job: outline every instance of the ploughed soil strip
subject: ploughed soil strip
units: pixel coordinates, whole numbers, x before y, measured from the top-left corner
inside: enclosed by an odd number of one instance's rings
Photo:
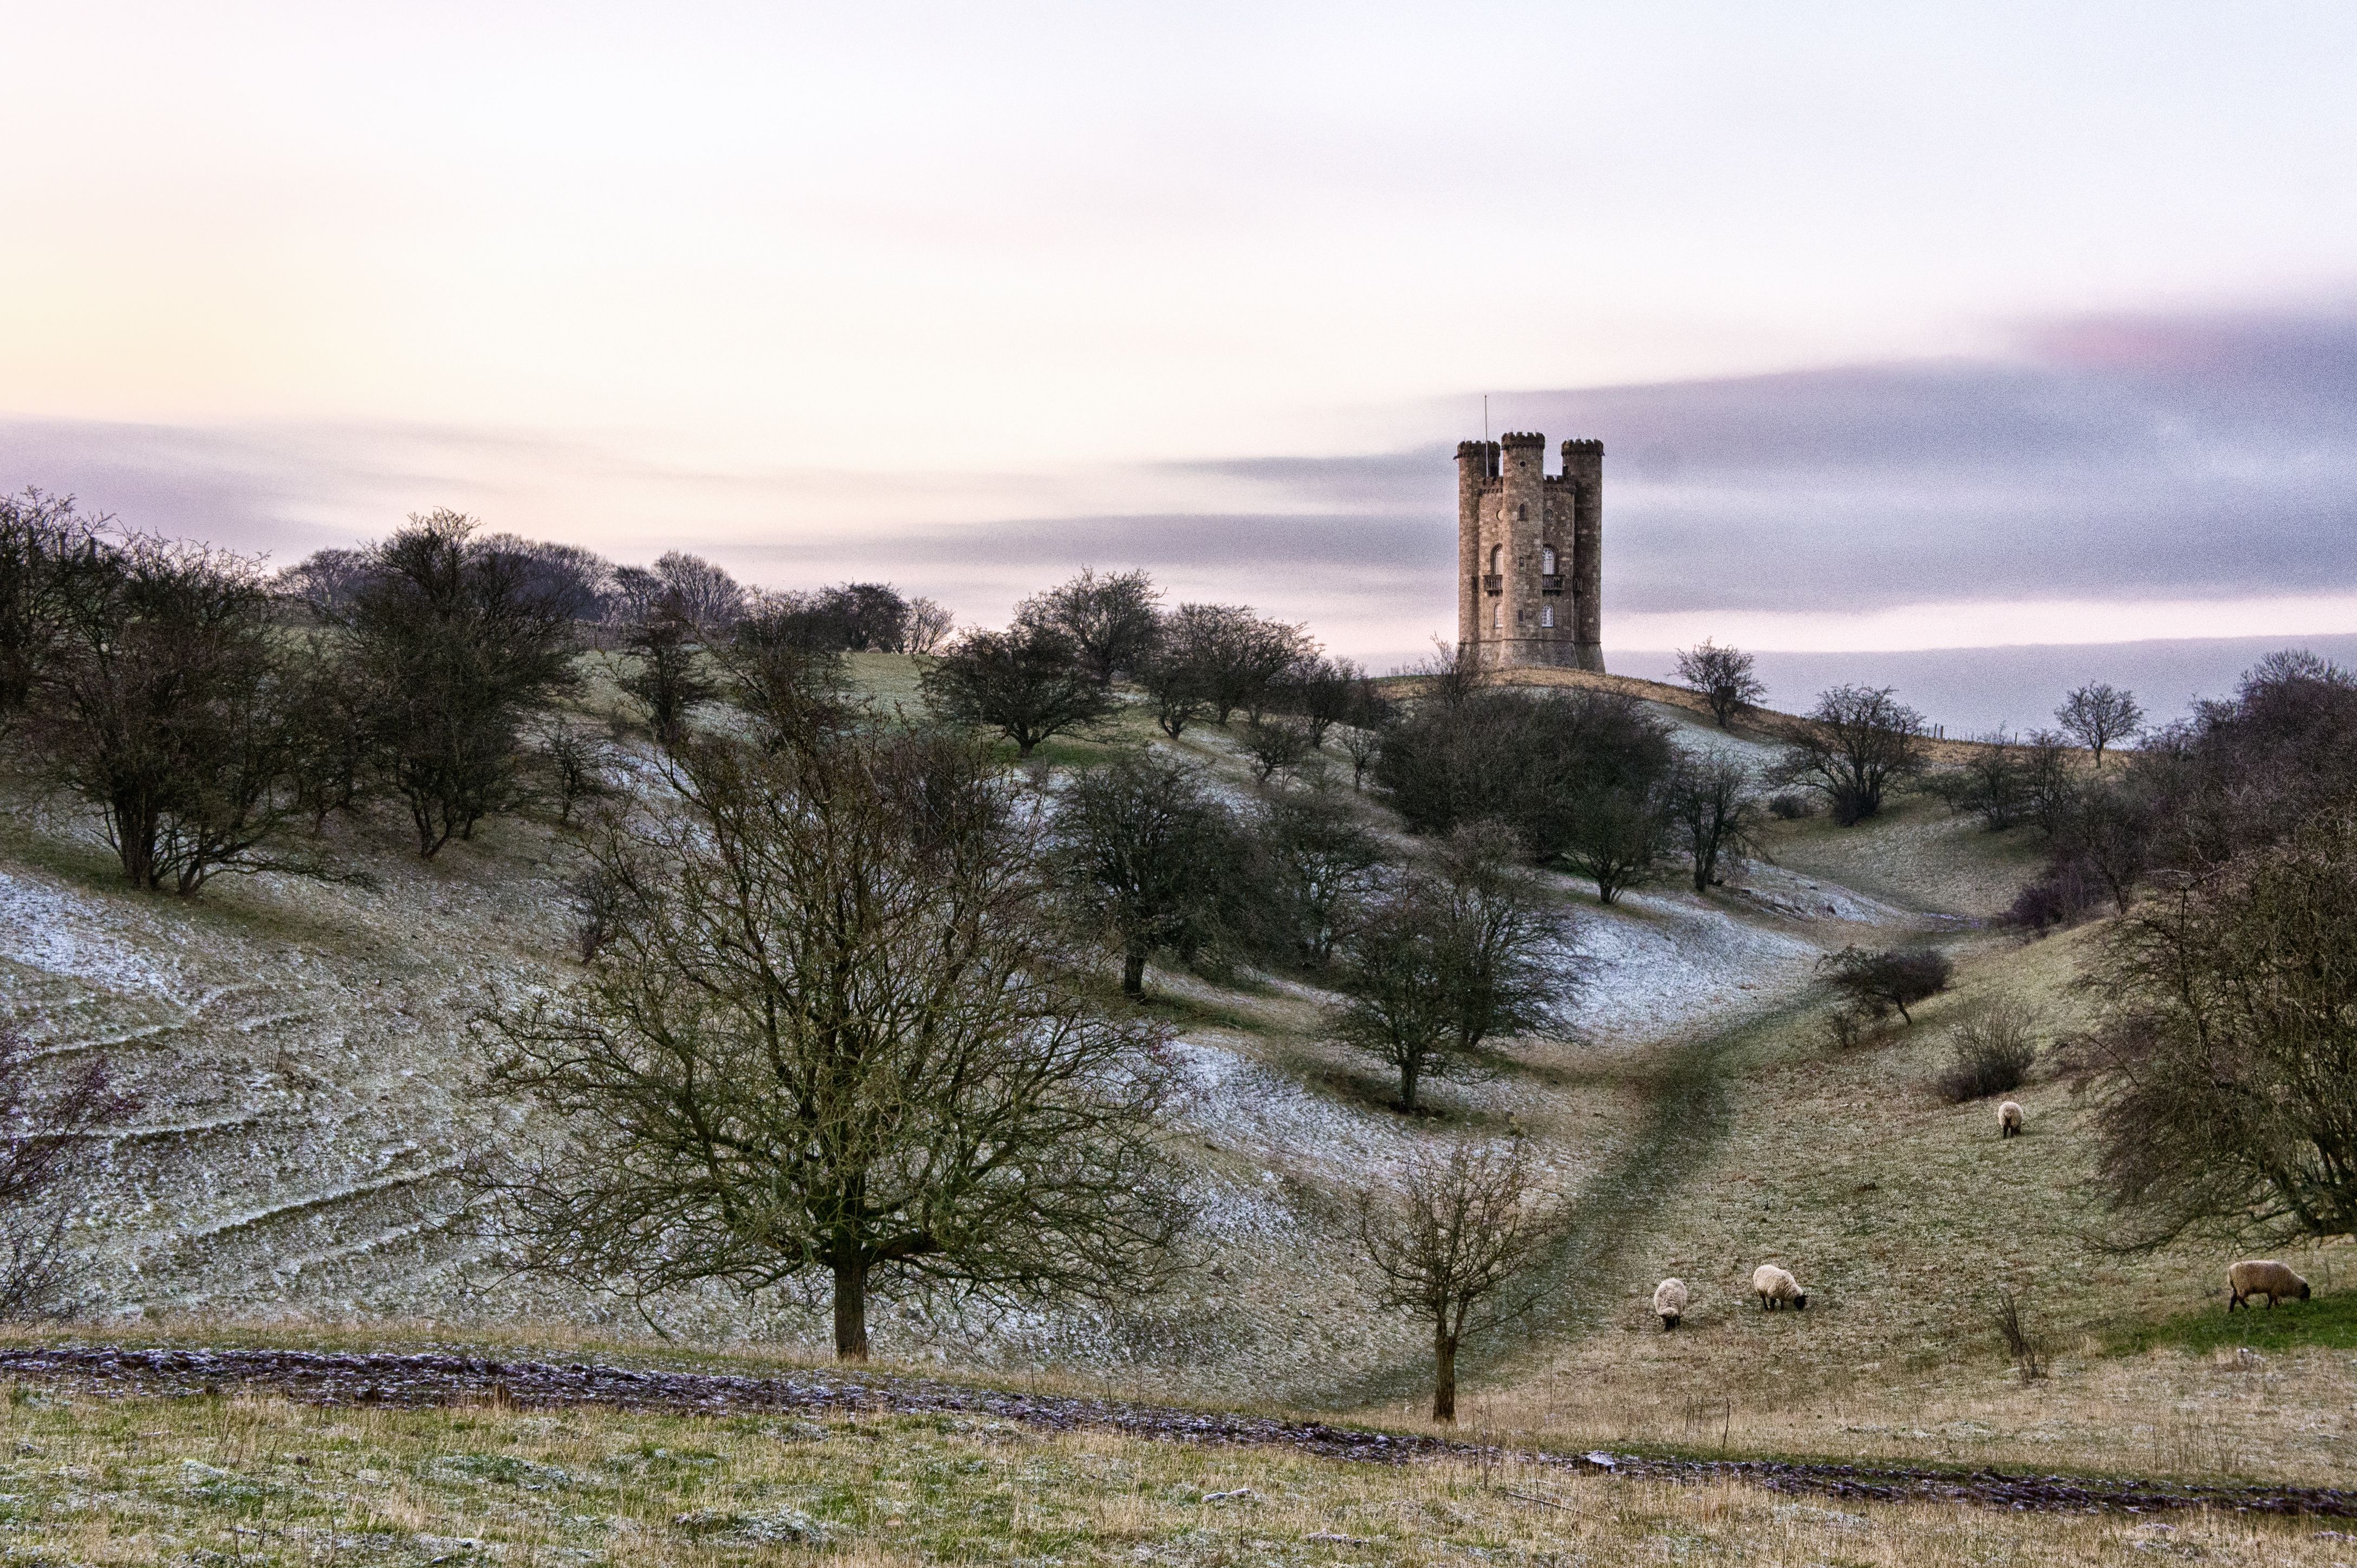
[[[1513,1450],[1433,1436],[1093,1398],[1026,1393],[926,1379],[805,1370],[765,1378],[630,1369],[603,1364],[499,1360],[447,1354],[335,1354],[285,1350],[147,1349],[83,1347],[0,1351],[0,1377],[48,1381],[94,1394],[177,1397],[266,1391],[310,1405],[417,1408],[503,1401],[523,1407],[596,1406],[707,1415],[950,1414],[1003,1420],[1049,1431],[1110,1430],[1132,1436],[1211,1445],[1280,1448],[1337,1460],[1394,1464],[1445,1458],[1520,1464],[1688,1483],[1730,1478],[1778,1491],[1887,1501],[1953,1501],[2039,1511],[2152,1511],[2201,1508],[2273,1514],[2357,1517],[2357,1490],[2190,1483],[1756,1459],[1711,1460],[1600,1451],[1579,1455]]]

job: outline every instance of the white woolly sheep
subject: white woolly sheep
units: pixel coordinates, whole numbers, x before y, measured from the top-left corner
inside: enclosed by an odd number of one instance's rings
[[[1671,1277],[1663,1280],[1658,1284],[1653,1295],[1653,1310],[1660,1316],[1665,1331],[1677,1328],[1688,1303],[1690,1294],[1681,1279]]]
[[[1764,1263],[1755,1270],[1751,1286],[1760,1298],[1763,1310],[1773,1310],[1779,1303],[1788,1304],[1795,1310],[1804,1310],[1809,1300],[1792,1273],[1776,1265]]]
[[[2227,1309],[2230,1313],[2238,1306],[2248,1307],[2250,1298],[2263,1294],[2267,1297],[2269,1310],[2273,1309],[2278,1298],[2309,1300],[2311,1293],[2309,1283],[2281,1262],[2273,1261],[2238,1261],[2229,1268],[2230,1298]]]
[[[2009,1100],[2003,1102],[1998,1109],[1998,1115],[2001,1138],[2018,1135],[2022,1130],[2024,1115],[2023,1108],[2017,1102]]]

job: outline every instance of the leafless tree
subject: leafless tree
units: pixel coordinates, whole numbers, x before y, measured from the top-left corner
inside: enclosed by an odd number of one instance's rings
[[[1493,1037],[1559,1027],[1572,984],[1549,957],[1560,936],[1559,918],[1526,873],[1513,864],[1512,838],[1494,828],[1461,830],[1445,844],[1437,868],[1409,873],[1355,918],[1338,944],[1335,987],[1344,997],[1327,1020],[1334,1037],[1383,1061],[1399,1073],[1401,1109],[1415,1113],[1423,1081],[1479,1069],[1482,1049]]]
[[[369,689],[372,767],[409,808],[422,859],[434,857],[453,836],[470,837],[479,822],[515,800],[523,761],[522,723],[573,682],[574,623],[562,599],[543,596],[531,562],[478,542],[476,520],[446,510],[418,516],[371,551],[368,575],[345,619],[355,671]]]
[[[993,730],[1016,743],[1020,757],[1028,759],[1039,743],[1067,731],[1090,732],[1115,711],[1114,700],[1077,661],[1073,645],[1061,634],[1048,628],[1017,626],[1001,633],[977,629],[964,633],[920,675],[924,701],[936,717],[945,722]]]
[[[1457,707],[1486,684],[1487,678],[1474,645],[1454,643],[1437,637],[1433,640],[1434,653],[1405,672],[1421,682],[1422,694],[1446,707]]]
[[[1683,757],[1672,770],[1667,790],[1668,811],[1674,832],[1690,857],[1694,887],[1699,893],[1719,881],[1721,865],[1739,867],[1743,859],[1765,855],[1760,834],[1764,809],[1750,769],[1738,759],[1717,757]]]
[[[2094,766],[2101,769],[2104,749],[2121,741],[2133,738],[2143,727],[2145,715],[2131,693],[2104,683],[2087,683],[2072,691],[2054,713],[2061,728],[2093,751]]]
[[[608,820],[596,844],[608,928],[577,985],[491,1016],[486,1093],[526,1093],[555,1116],[565,1135],[540,1154],[521,1148],[479,1174],[529,1267],[616,1283],[641,1297],[704,1279],[755,1292],[813,1273],[831,1281],[837,1356],[865,1359],[870,1292],[927,1283],[1031,1298],[1067,1291],[1109,1296],[1154,1281],[1181,1221],[1170,1168],[1156,1137],[1175,1076],[1159,1025],[1103,1014],[1088,998],[1086,953],[1058,934],[1035,821],[983,748],[960,740],[870,727],[782,750],[694,739],[673,756],[678,813]]]
[[[548,728],[542,749],[559,811],[559,824],[571,826],[576,813],[587,804],[608,797],[615,792],[606,775],[614,759],[613,748],[597,734],[578,725],[560,721]]]
[[[655,609],[666,603],[695,627],[710,635],[725,631],[737,618],[744,608],[745,591],[725,569],[704,558],[673,550],[658,558],[652,572],[662,586]],[[641,609],[636,618],[645,619],[651,610]]]
[[[1079,925],[1106,936],[1123,957],[1123,991],[1132,997],[1142,995],[1145,965],[1158,950],[1199,945],[1216,918],[1222,888],[1236,852],[1237,825],[1205,785],[1200,770],[1146,752],[1126,750],[1109,763],[1082,772],[1058,798],[1051,820],[1053,859],[1062,897],[1080,918]]]
[[[1246,607],[1185,603],[1160,622],[1160,658],[1189,672],[1188,678],[1217,722],[1225,725],[1240,708],[1254,720],[1260,718],[1279,679],[1315,650],[1300,627],[1263,618]]]
[[[91,1134],[131,1113],[134,1102],[113,1090],[104,1060],[91,1057],[60,1080],[43,1072],[39,1054],[19,1028],[0,1023],[0,1319],[20,1318],[56,1309],[74,1273],[62,1244],[73,1201],[107,1146]]]
[[[61,592],[59,633],[34,693],[34,730],[51,775],[66,792],[97,811],[129,883],[191,897],[221,872],[317,871],[316,856],[287,843],[285,830],[301,811],[287,779],[295,760],[296,680],[274,636],[269,594],[258,563],[225,553],[134,534],[91,542],[74,560]]]
[[[1279,678],[1272,696],[1272,706],[1281,713],[1298,718],[1306,729],[1310,750],[1322,749],[1325,736],[1333,725],[1348,721],[1363,703],[1364,675],[1352,661],[1312,656],[1303,659]]]
[[[1896,700],[1890,688],[1870,688],[1852,683],[1823,692],[1804,730],[1792,744],[1777,769],[1779,781],[1813,789],[1828,798],[1835,822],[1846,827],[1879,812],[1889,788],[1924,767],[1922,738],[1927,725],[1921,714]]]
[[[1075,661],[1103,687],[1109,687],[1116,676],[1135,673],[1153,652],[1159,634],[1155,607],[1162,595],[1144,570],[1102,575],[1092,567],[1085,567],[1071,581],[1027,599],[1016,608],[1017,625],[1047,628],[1062,636],[1075,650]]]
[[[939,652],[951,636],[954,618],[950,610],[931,598],[921,596],[909,602],[902,651],[914,655],[930,656]]]
[[[1694,649],[1679,650],[1676,657],[1679,680],[1705,698],[1719,727],[1727,729],[1737,712],[1758,703],[1766,694],[1765,685],[1756,677],[1754,655],[1728,647],[1721,647],[1707,639]]]
[[[0,498],[0,738],[5,738],[28,709],[41,679],[58,652],[65,634],[65,592],[73,563],[95,548],[94,531],[103,520],[86,520],[76,511],[73,500],[29,489],[18,496]]]
[[[2130,1224],[2122,1245],[2158,1246],[2192,1230],[2269,1240],[2357,1233],[2357,827],[2345,810],[2201,875],[2176,875],[2110,927],[2093,982],[2104,1006],[2101,1025],[2079,1045],[2098,1098],[2099,1174],[2114,1207]]]
[[[1352,788],[1355,792],[1362,789],[1366,774],[1379,760],[1384,742],[1381,729],[1352,724],[1340,729],[1340,745],[1344,756],[1351,761],[1352,769]]]
[[[1535,1291],[1515,1288],[1534,1261],[1563,1236],[1568,1210],[1544,1192],[1525,1143],[1519,1139],[1504,1148],[1457,1146],[1446,1154],[1427,1151],[1412,1161],[1396,1198],[1362,1190],[1356,1213],[1359,1241],[1383,1281],[1379,1296],[1384,1305],[1415,1313],[1431,1326],[1435,1359],[1433,1418],[1437,1423],[1456,1421],[1457,1358],[1465,1337],[1511,1323],[1535,1304]]]
[[[624,634],[623,648],[630,662],[616,683],[640,706],[658,745],[673,746],[683,738],[692,709],[719,694],[719,685],[705,670],[702,632],[697,620],[676,593],[668,593],[647,618],[631,625]]]
[[[1265,786],[1275,772],[1297,766],[1310,755],[1312,748],[1306,725],[1290,717],[1279,716],[1266,720],[1248,722],[1243,743],[1258,781]]]
[[[1292,961],[1320,972],[1329,965],[1341,933],[1372,892],[1384,860],[1382,843],[1347,802],[1328,788],[1313,787],[1282,789],[1258,801],[1253,829],[1267,875],[1254,902],[1274,929],[1271,944]]]

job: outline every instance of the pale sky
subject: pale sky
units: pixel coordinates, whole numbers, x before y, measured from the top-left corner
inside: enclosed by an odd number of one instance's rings
[[[1451,446],[1481,423],[1607,440],[1608,645],[1656,649],[1712,632],[1765,648],[1845,649],[2357,632],[2357,16],[2347,5],[0,5],[0,488],[71,491],[135,524],[294,557],[442,503],[632,559],[684,544],[766,583],[888,576],[981,619],[1081,564],[1151,565],[1174,586],[1297,615],[1342,651],[1410,650],[1451,625]]]

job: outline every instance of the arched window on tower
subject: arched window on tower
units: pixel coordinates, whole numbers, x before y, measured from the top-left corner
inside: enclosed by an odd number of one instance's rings
[[[1491,575],[1499,575],[1501,571],[1501,546],[1494,544],[1490,552],[1488,570]]]
[[[1556,553],[1553,547],[1542,547],[1542,574],[1552,575],[1557,573]]]
[[[1502,602],[1493,606],[1493,630],[1502,630]]]
[[[1542,607],[1540,626],[1551,629],[1555,625],[1555,608],[1552,603]]]

